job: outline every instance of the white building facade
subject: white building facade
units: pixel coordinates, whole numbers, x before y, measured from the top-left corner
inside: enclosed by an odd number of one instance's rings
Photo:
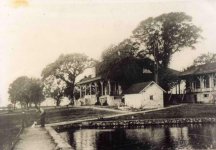
[[[215,103],[216,99],[216,63],[211,63],[202,65],[199,66],[193,67],[183,72],[181,76],[182,79],[186,80],[186,86],[185,93],[190,95],[190,98],[193,99],[194,102],[207,103]]]
[[[165,92],[162,88],[153,81],[149,81],[151,82],[145,82],[139,83],[132,85],[127,91],[126,89],[124,97],[125,99],[125,105],[131,107],[136,108],[149,109],[156,108],[160,108],[164,107],[163,93]]]
[[[77,101],[77,105],[95,105],[97,101],[98,103],[99,101],[99,105],[107,105],[111,106],[120,105],[121,101],[122,94],[122,90],[120,85],[118,82],[110,80],[111,79],[105,79],[100,76],[96,76],[95,72],[93,75],[90,75],[85,77],[76,84],[77,87],[79,88],[80,96],[79,100]]]

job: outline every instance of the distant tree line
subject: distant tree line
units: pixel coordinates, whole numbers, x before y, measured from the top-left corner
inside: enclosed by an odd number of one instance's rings
[[[14,82],[10,84],[8,92],[9,94],[9,98],[11,102],[15,106],[18,101],[21,105],[22,106],[28,108],[33,104],[34,104],[36,108],[45,98],[43,94],[43,85],[40,79],[32,78],[28,78],[27,76],[24,76],[17,78]]]

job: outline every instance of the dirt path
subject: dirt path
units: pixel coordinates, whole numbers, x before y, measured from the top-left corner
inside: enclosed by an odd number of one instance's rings
[[[15,145],[14,150],[55,150],[55,146],[56,147],[50,136],[48,134],[45,128],[35,127],[37,128],[26,128],[22,134],[21,135],[17,144]]]

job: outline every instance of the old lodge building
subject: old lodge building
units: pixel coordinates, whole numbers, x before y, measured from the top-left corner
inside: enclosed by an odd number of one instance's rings
[[[104,79],[102,76],[98,75],[96,77],[96,73],[94,68],[92,68],[93,70],[91,75],[86,76],[77,83],[76,84],[76,85],[79,89],[80,95],[78,100],[77,100],[75,105],[95,105],[95,104],[99,105],[120,106],[125,106],[137,108],[160,108],[164,106],[163,101],[163,92],[166,92],[154,82],[153,81],[149,81],[145,82],[145,81],[131,85],[126,89],[123,90],[121,86],[118,82],[119,81],[114,81],[110,79]],[[144,69],[142,73],[146,76],[147,72],[146,69]],[[148,71],[148,74],[150,74],[150,71]]]
[[[104,105],[106,103],[111,106],[115,105],[119,105],[121,102],[121,98],[122,90],[120,85],[118,82],[114,81],[108,79],[108,80],[103,79],[101,76],[96,76],[96,73],[95,68],[92,68],[92,74],[88,76],[86,76],[82,79],[76,84],[79,88],[80,93],[80,97],[79,102],[81,102],[81,105],[94,105],[98,100],[100,104],[100,105]]]
[[[215,103],[216,97],[216,63],[209,63],[207,64],[201,65],[192,67],[181,73],[181,78],[185,80],[186,82],[186,90],[185,88],[186,93],[190,95],[190,99],[195,102],[211,103]]]

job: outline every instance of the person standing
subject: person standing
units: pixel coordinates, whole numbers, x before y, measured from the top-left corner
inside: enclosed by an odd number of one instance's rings
[[[26,114],[24,110],[22,113],[22,128],[25,128],[27,125],[27,121],[26,123],[27,118],[26,120]]]
[[[45,125],[45,121],[46,111],[45,113],[44,109],[40,108],[40,121],[41,127],[44,127]]]
[[[39,113],[40,111],[40,123],[41,127],[45,127],[45,123],[46,113],[44,110],[45,109],[39,108],[38,109]]]

